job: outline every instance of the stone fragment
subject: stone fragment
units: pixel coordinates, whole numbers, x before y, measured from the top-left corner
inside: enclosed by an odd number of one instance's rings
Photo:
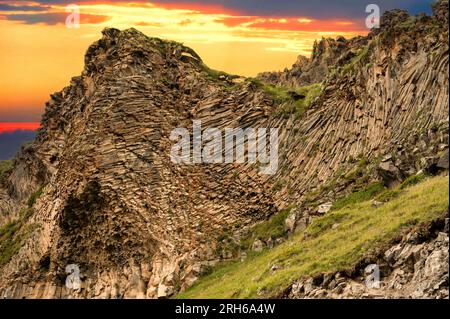
[[[252,250],[257,252],[261,252],[263,249],[265,245],[261,240],[255,240],[252,245]]]
[[[332,203],[331,202],[327,202],[327,203],[322,204],[318,206],[317,212],[320,214],[324,214],[330,211],[332,206]]]

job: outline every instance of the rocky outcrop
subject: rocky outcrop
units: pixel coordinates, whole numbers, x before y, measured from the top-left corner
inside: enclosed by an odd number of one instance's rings
[[[331,274],[322,274],[312,278],[305,278],[293,284],[285,297],[292,298],[331,298],[335,299],[346,298],[414,298],[449,299],[449,273],[448,269],[449,251],[448,218],[446,222],[447,228],[443,229],[444,222],[437,223],[428,229],[416,230],[407,234],[399,243],[393,245],[375,257],[369,258],[361,263],[357,268],[347,272],[339,272]]]
[[[236,238],[249,227],[289,205],[297,206],[286,226],[292,232],[305,227],[314,216],[326,213],[336,198],[374,180],[381,180],[385,171],[394,173],[386,176],[394,181],[432,167],[448,151],[448,39],[441,36],[448,31],[448,26],[435,23],[437,17],[422,17],[406,25],[403,12],[392,12],[399,22],[387,25],[365,38],[325,40],[315,45],[312,60],[299,59],[300,75],[279,82],[291,86],[322,81],[323,91],[302,117],[277,115],[278,110],[289,106],[289,101],[280,101],[251,80],[238,81],[212,73],[194,51],[180,44],[147,37],[134,29],[125,30],[105,29],[102,38],[91,46],[86,53],[84,71],[60,92],[53,94],[47,105],[36,141],[16,157],[13,168],[0,188],[1,215],[18,221],[21,245],[8,262],[0,266],[0,295],[6,297],[64,298],[69,297],[102,298],[166,298],[190,285],[209,267],[222,259],[236,257],[231,249],[218,249],[223,237]],[[234,127],[279,127],[279,168],[275,175],[260,175],[255,164],[220,164],[180,165],[170,162],[170,133],[176,126],[191,129],[193,120],[202,120],[202,129]],[[67,265],[78,265],[80,272],[81,286],[74,290],[65,285]],[[41,196],[29,202],[30,194],[40,189]],[[333,72],[328,71],[330,65],[337,65]],[[21,208],[27,208],[26,214],[20,214]],[[257,243],[256,248],[270,243]]]

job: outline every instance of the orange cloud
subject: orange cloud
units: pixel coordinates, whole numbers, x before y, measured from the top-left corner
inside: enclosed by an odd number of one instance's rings
[[[174,3],[156,4],[152,4],[152,7],[170,10],[185,10],[198,13],[207,14],[216,14],[237,15],[241,15],[240,11],[230,9],[218,4],[204,4],[182,3],[178,3]]]
[[[306,18],[276,18],[254,17],[238,17],[228,16],[219,18],[217,21],[229,27],[235,27],[258,28],[268,30],[300,31],[323,32],[329,31],[336,32],[350,32],[348,31],[357,32],[357,31],[364,32],[366,30],[359,30],[355,27],[356,23],[353,21],[318,20]]]

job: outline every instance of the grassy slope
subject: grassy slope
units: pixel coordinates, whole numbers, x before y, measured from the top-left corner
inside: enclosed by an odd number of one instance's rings
[[[198,283],[176,297],[181,298],[239,298],[268,297],[276,295],[285,289],[295,280],[305,275],[312,275],[324,272],[332,272],[350,268],[366,254],[380,246],[387,243],[401,233],[420,223],[430,221],[443,216],[448,209],[449,183],[448,177],[434,177],[403,190],[398,189],[399,195],[378,208],[372,207],[371,201],[354,203],[316,219],[306,230],[307,237],[304,232],[295,234],[284,243],[270,250],[266,250],[258,254],[253,254],[244,261],[232,263],[222,266],[209,275],[200,279]],[[279,269],[271,272],[272,265],[277,265]],[[331,228],[335,224],[340,224],[336,229]]]

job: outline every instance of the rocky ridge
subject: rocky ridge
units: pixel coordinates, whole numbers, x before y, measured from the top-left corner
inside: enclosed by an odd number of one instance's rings
[[[300,55],[290,69],[286,69],[280,72],[265,72],[258,75],[258,78],[265,82],[275,85],[280,85],[291,88],[295,88],[320,82],[326,77],[333,68],[345,65],[347,61],[353,57],[358,50],[367,44],[367,37],[358,37],[351,39],[347,39],[343,37],[339,37],[335,39],[331,38],[323,38],[319,41],[314,42],[312,53],[310,58]]]

